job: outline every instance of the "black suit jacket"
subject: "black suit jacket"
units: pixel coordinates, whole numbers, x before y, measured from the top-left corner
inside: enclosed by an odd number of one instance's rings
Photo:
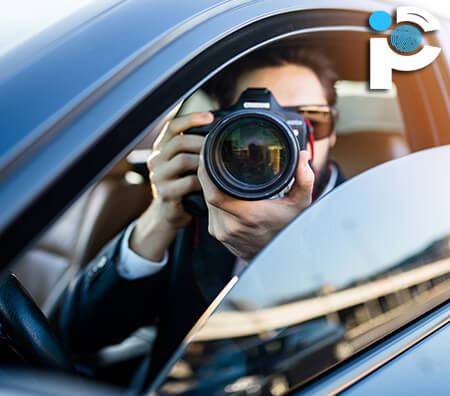
[[[158,333],[152,356],[152,371],[157,370],[165,363],[210,303],[231,278],[236,258],[218,241],[208,234],[208,217],[200,217],[178,233],[177,237],[169,250],[169,262],[161,271],[153,275],[135,280],[128,280],[121,277],[117,271],[120,243],[124,233],[117,235],[79,275],[69,287],[66,293],[61,313],[60,330],[65,343],[76,356],[95,351],[104,346],[120,342],[139,327],[158,322]],[[337,166],[338,174],[336,186],[345,180]],[[194,245],[194,235],[198,231],[198,245]]]
[[[152,366],[159,367],[167,360],[213,299],[231,278],[234,265],[235,257],[219,242],[208,234],[207,218],[199,218],[197,227],[195,222],[180,231],[169,250],[169,261],[163,269],[155,274],[135,280],[127,280],[120,276],[117,270],[120,246],[124,231],[116,236],[72,283],[66,292],[61,312],[60,329],[64,342],[72,351],[74,355],[81,355],[95,351],[104,346],[119,342],[141,326],[158,322],[158,335],[154,346]],[[198,227],[198,245],[194,247],[194,235]]]

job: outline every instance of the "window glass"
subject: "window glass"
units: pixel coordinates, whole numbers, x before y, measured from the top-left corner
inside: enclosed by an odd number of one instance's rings
[[[179,394],[188,391],[193,395],[278,395],[360,350],[448,298],[450,293],[450,186],[446,172],[450,165],[450,145],[413,154],[370,171],[344,184],[320,200],[296,219],[252,263],[239,279],[235,276],[231,283],[237,282],[215,312],[200,329],[188,336],[189,344],[180,360],[172,367],[167,380],[160,389],[160,394]]]

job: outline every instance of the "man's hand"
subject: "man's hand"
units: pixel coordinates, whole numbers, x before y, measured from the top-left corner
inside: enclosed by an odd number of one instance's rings
[[[250,261],[271,241],[273,237],[302,211],[311,204],[314,181],[314,174],[308,163],[309,155],[308,151],[301,151],[295,182],[287,196],[283,198],[271,199],[256,201],[242,201],[229,196],[219,190],[210,179],[201,158],[199,167],[198,174],[208,208],[209,218],[209,233],[224,244],[232,253],[246,261]]]
[[[181,135],[183,131],[195,126],[207,125],[213,121],[213,113],[205,113],[194,113],[174,119],[167,124],[155,142],[153,148],[153,152],[147,162],[150,175],[151,187],[153,195],[153,200],[150,206],[138,220],[130,239],[130,246],[136,253],[153,261],[160,261],[179,229],[185,226],[191,219],[191,215],[185,212],[182,203],[183,196],[191,192],[202,189],[195,171],[198,169],[200,151],[204,140],[204,136],[192,135]],[[186,174],[193,170],[194,174]]]

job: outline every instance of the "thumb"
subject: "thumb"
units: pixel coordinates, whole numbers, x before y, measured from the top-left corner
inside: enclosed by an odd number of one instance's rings
[[[315,180],[315,175],[309,164],[310,153],[306,150],[301,150],[299,157],[299,161],[296,173],[295,180],[294,184],[289,192],[287,197],[291,200],[297,202],[302,205],[307,206],[311,205],[312,199],[312,193]]]

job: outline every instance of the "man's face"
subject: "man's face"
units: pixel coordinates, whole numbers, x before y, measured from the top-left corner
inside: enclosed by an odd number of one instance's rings
[[[282,106],[311,105],[318,105],[327,104],[326,96],[323,88],[316,74],[309,68],[302,66],[288,64],[278,67],[268,67],[254,70],[243,75],[238,79],[234,96],[233,103],[237,101],[242,92],[249,88],[266,88],[270,90],[278,102]],[[334,130],[330,137],[319,140],[314,143],[314,157],[313,166],[319,172],[323,169],[327,162],[329,150],[335,143],[336,138]],[[308,149],[311,154],[311,148],[308,142]]]

